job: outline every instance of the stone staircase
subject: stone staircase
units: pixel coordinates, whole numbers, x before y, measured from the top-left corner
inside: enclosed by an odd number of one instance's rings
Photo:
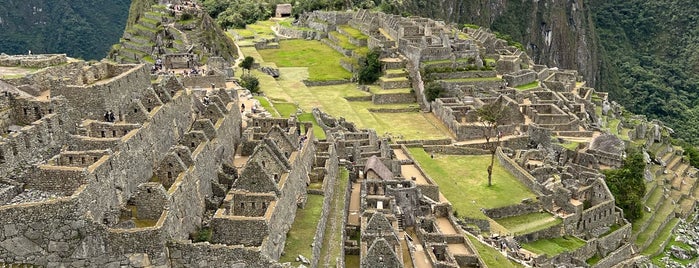
[[[183,51],[189,46],[189,42],[185,33],[176,27],[177,22],[175,17],[171,15],[170,11],[157,5],[153,5],[150,11],[147,12],[125,31],[121,39],[119,44],[115,45],[110,53],[110,57],[116,61],[122,63],[154,63],[156,58],[168,53],[177,53]]]

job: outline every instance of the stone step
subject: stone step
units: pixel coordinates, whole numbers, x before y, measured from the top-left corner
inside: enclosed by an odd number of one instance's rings
[[[672,152],[667,152],[663,155],[661,159],[664,164],[665,162],[665,166],[667,166],[667,165],[670,161],[674,155],[674,151],[670,151]]]
[[[667,168],[673,170],[677,170],[677,166],[682,163],[682,156],[680,155],[676,155],[676,154],[670,159],[672,160],[668,163]]]
[[[384,77],[391,78],[405,77],[409,75],[408,74],[406,70],[402,69],[389,69],[384,71]]]
[[[683,199],[682,200],[676,208],[676,212],[678,213],[680,218],[686,218],[693,212],[696,205],[697,200],[693,199],[695,198],[688,197]]]
[[[685,176],[688,169],[689,169],[690,165],[686,163],[681,163],[677,169],[676,168],[678,175],[683,176]]]
[[[407,88],[411,87],[411,81],[406,77],[392,78],[380,77],[379,79],[379,83],[382,89],[392,89],[403,88]]]
[[[674,208],[675,206],[671,200],[667,200],[663,204],[654,215],[648,222],[646,226],[641,230],[639,230],[636,241],[636,245],[640,247],[647,246],[646,242],[651,238],[652,238],[652,234],[656,232],[663,227],[662,224],[668,217],[674,217]]]
[[[149,53],[152,49],[153,48],[153,44],[146,43],[142,43],[125,40],[120,44],[122,44],[122,48],[135,50],[142,51],[145,53]]]
[[[152,19],[145,17],[143,17],[139,19],[138,23],[149,28],[155,29],[156,28],[161,25],[161,21],[158,19]]]
[[[400,58],[383,58],[379,60],[384,70],[397,69],[403,69],[407,66],[404,60]]]
[[[672,237],[672,230],[679,224],[679,219],[676,218],[669,221],[662,229],[658,231],[658,235],[644,250],[643,248],[642,254],[651,257],[655,256],[663,252],[665,247]]]

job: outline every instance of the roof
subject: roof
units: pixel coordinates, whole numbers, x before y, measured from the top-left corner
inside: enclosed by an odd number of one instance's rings
[[[365,175],[369,170],[370,170],[374,171],[381,179],[385,180],[389,180],[393,179],[393,174],[383,163],[379,158],[374,155],[370,157],[367,161],[364,170]]]
[[[276,13],[285,14],[291,14],[292,10],[292,5],[290,4],[278,4],[276,7]]]

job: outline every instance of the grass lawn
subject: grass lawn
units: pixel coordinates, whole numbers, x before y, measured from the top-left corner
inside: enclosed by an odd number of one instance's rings
[[[471,242],[484,262],[490,267],[504,267],[502,268],[511,267],[525,267],[520,264],[513,262],[509,260],[497,250],[489,246],[482,243],[474,237],[469,234],[465,235]]]
[[[270,102],[268,101],[266,97],[262,96],[254,96],[254,99],[258,100],[260,103],[260,105],[274,117],[279,117],[280,115],[275,108],[271,106]]]
[[[564,252],[570,252],[585,245],[585,241],[575,237],[569,236],[555,238],[538,240],[534,242],[522,244],[523,248],[537,254],[547,254],[549,257],[557,255]]]
[[[368,36],[364,34],[359,30],[352,27],[348,25],[341,25],[337,27],[339,28],[346,32],[350,37],[360,40],[364,40],[368,39]]]
[[[536,88],[539,86],[539,82],[538,80],[527,84],[520,85],[515,87],[516,89],[524,91],[524,90],[528,90]]]
[[[405,139],[438,139],[450,137],[449,131],[433,114],[416,112],[402,113],[371,113],[368,108],[386,108],[390,109],[416,107],[418,104],[392,104],[376,105],[369,101],[358,102],[348,101],[343,97],[370,96],[371,93],[358,90],[356,84],[347,84],[313,87],[307,87],[301,82],[307,74],[307,69],[300,67],[286,68],[280,68],[281,77],[276,80],[257,71],[252,71],[260,80],[262,91],[270,98],[292,103],[297,103],[302,110],[308,112],[317,107],[323,111],[337,117],[341,116],[361,128],[374,128],[380,136],[389,133],[395,136],[401,136]]]
[[[421,148],[409,148],[410,153],[419,163],[427,174],[440,186],[440,191],[452,204],[455,210],[461,215],[467,215],[473,218],[486,219],[487,217],[481,212],[480,208],[496,208],[520,203],[522,199],[527,198],[535,199],[536,195],[503,168],[496,160],[493,170],[492,186],[487,186],[487,167],[490,162],[490,155],[471,156],[461,155],[434,155],[434,159]]]
[[[282,102],[272,102],[275,108],[282,118],[283,117],[287,118],[292,114],[294,114],[297,110],[297,109],[296,105],[292,103]]]
[[[280,49],[267,49],[259,51],[264,61],[270,62],[274,62],[280,67],[308,67],[309,76],[309,80],[316,81],[339,80],[352,78],[352,74],[340,66],[339,62],[343,55],[329,47],[319,41],[295,40],[284,40],[280,42]]]
[[[306,207],[303,209],[298,209],[297,211],[295,220],[287,235],[284,249],[285,255],[280,258],[279,262],[295,262],[295,258],[300,254],[309,259],[311,258],[312,252],[312,248],[310,245],[312,244],[320,217],[323,200],[323,196],[309,194],[308,197]]]
[[[328,263],[330,267],[336,267],[336,258],[341,255],[341,251],[344,250],[344,244],[342,240],[344,213],[344,200],[346,191],[345,190],[349,181],[349,174],[346,168],[340,168],[340,176],[333,187],[334,187],[334,197],[331,203],[331,211],[328,217],[328,221],[326,225],[326,229],[324,235],[324,242],[321,250],[320,261],[319,263],[326,263],[325,260],[328,259]]]
[[[553,216],[552,214],[544,212],[536,212],[538,213],[533,213],[510,217],[498,219],[496,221],[512,233],[519,235],[522,234],[526,234],[541,230],[560,224],[562,220]]]
[[[561,146],[569,150],[574,151],[577,149],[580,144],[579,142],[571,141],[567,141],[569,142],[562,143]]]
[[[360,256],[358,255],[345,255],[345,267],[348,268],[359,268],[360,266]]]

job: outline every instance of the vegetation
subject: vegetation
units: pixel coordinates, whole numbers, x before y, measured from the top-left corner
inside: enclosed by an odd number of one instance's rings
[[[601,78],[598,87],[609,91],[611,99],[618,101],[631,112],[648,115],[650,119],[661,119],[675,130],[676,135],[695,145],[699,144],[699,93],[696,89],[699,85],[699,30],[695,23],[699,17],[699,1],[673,1],[611,0],[607,1],[595,0],[588,4],[588,8],[592,13],[602,49],[600,57],[602,64],[600,68]]]
[[[496,221],[510,232],[518,235],[522,234],[526,234],[545,229],[554,226],[559,225],[562,221],[561,219],[555,217],[549,213],[543,212],[538,212],[536,213],[532,213],[516,216],[498,219]]]
[[[210,241],[212,236],[212,232],[211,228],[204,227],[199,229],[194,233],[192,234],[191,235],[192,242],[196,243],[201,242],[206,242]]]
[[[490,267],[504,267],[502,268],[511,267],[523,267],[522,265],[511,261],[508,259],[501,253],[492,247],[482,243],[470,234],[465,235],[471,242],[478,253],[484,262]]]
[[[440,83],[436,82],[429,82],[425,87],[425,96],[429,102],[433,101],[441,96],[444,90]]]
[[[242,76],[241,77],[241,81],[240,85],[244,88],[250,90],[250,92],[255,93],[260,93],[260,84],[259,79],[255,76],[250,74],[246,74]]]
[[[274,6],[264,1],[246,0],[229,1],[225,0],[205,0],[202,4],[211,17],[215,19],[218,24],[224,29],[232,27],[237,28],[243,28],[248,24],[252,24],[259,20],[267,20],[272,14]]]
[[[312,256],[312,247],[310,246],[313,242],[315,235],[322,208],[323,196],[319,195],[313,195],[309,194],[307,197],[307,202],[304,209],[297,209],[293,225],[287,234],[284,250],[286,254],[280,258],[280,262],[293,262],[298,255],[308,256]]]
[[[526,243],[522,244],[523,248],[535,253],[540,254],[546,254],[549,256],[555,256],[560,254],[564,252],[570,252],[585,245],[585,241],[575,237],[569,236],[564,236],[556,238],[548,239],[543,239],[535,241],[530,243]]]
[[[123,32],[129,9],[130,0],[96,1],[40,0],[29,3],[25,1],[17,1],[3,2],[2,27],[0,34],[0,51],[9,54],[27,54],[30,49],[33,54],[46,53],[65,53],[69,56],[88,60],[93,59],[100,59],[106,56],[112,44],[117,43]]]
[[[433,158],[421,148],[409,148],[409,152],[425,171],[440,187],[440,191],[452,204],[455,211],[459,211],[459,215],[465,215],[469,217],[483,219],[487,218],[480,209],[485,208],[497,208],[520,203],[525,198],[535,199],[536,197],[530,190],[496,162],[493,169],[493,176],[495,183],[489,187],[485,181],[487,174],[482,167],[487,166],[490,160],[488,155],[469,156],[463,155],[437,155]]]
[[[259,51],[265,62],[273,62],[280,67],[308,67],[309,76],[308,79],[312,81],[323,81],[349,79],[353,75],[339,65],[339,60],[344,56],[319,41],[295,40],[285,40],[280,43],[280,49],[267,49]]]
[[[492,178],[493,168],[496,150],[500,142],[501,135],[498,126],[502,125],[509,116],[509,110],[507,106],[502,105],[502,98],[499,98],[492,103],[484,105],[476,110],[478,121],[483,125],[483,137],[486,141],[486,145],[491,153],[491,160],[487,169],[488,175],[488,186],[492,186]],[[496,141],[492,144],[490,140],[495,135]]]
[[[633,148],[627,151],[627,156],[622,167],[618,169],[602,171],[606,177],[606,183],[609,189],[615,198],[616,205],[624,210],[624,216],[631,221],[642,217],[642,208],[643,204],[642,199],[646,190],[646,185],[644,182],[644,174],[645,164],[642,153],[638,150]]]
[[[255,60],[254,58],[250,56],[246,56],[243,60],[243,61],[240,62],[239,67],[243,68],[245,70],[249,73],[255,62]]]
[[[517,86],[515,88],[519,90],[526,90],[533,89],[539,87],[539,82],[538,80],[530,83]]]
[[[342,240],[344,215],[344,203],[346,191],[345,190],[349,181],[349,171],[343,167],[340,170],[340,175],[337,182],[334,187],[334,196],[331,205],[331,211],[328,216],[328,220],[325,231],[323,246],[321,250],[320,258],[321,262],[328,260],[327,264],[333,268],[336,264],[336,258],[341,255],[341,253],[344,248],[344,244]]]
[[[381,68],[379,60],[380,54],[380,50],[373,50],[365,57],[360,60],[360,67],[358,77],[360,84],[371,84],[377,81],[381,74]]]

